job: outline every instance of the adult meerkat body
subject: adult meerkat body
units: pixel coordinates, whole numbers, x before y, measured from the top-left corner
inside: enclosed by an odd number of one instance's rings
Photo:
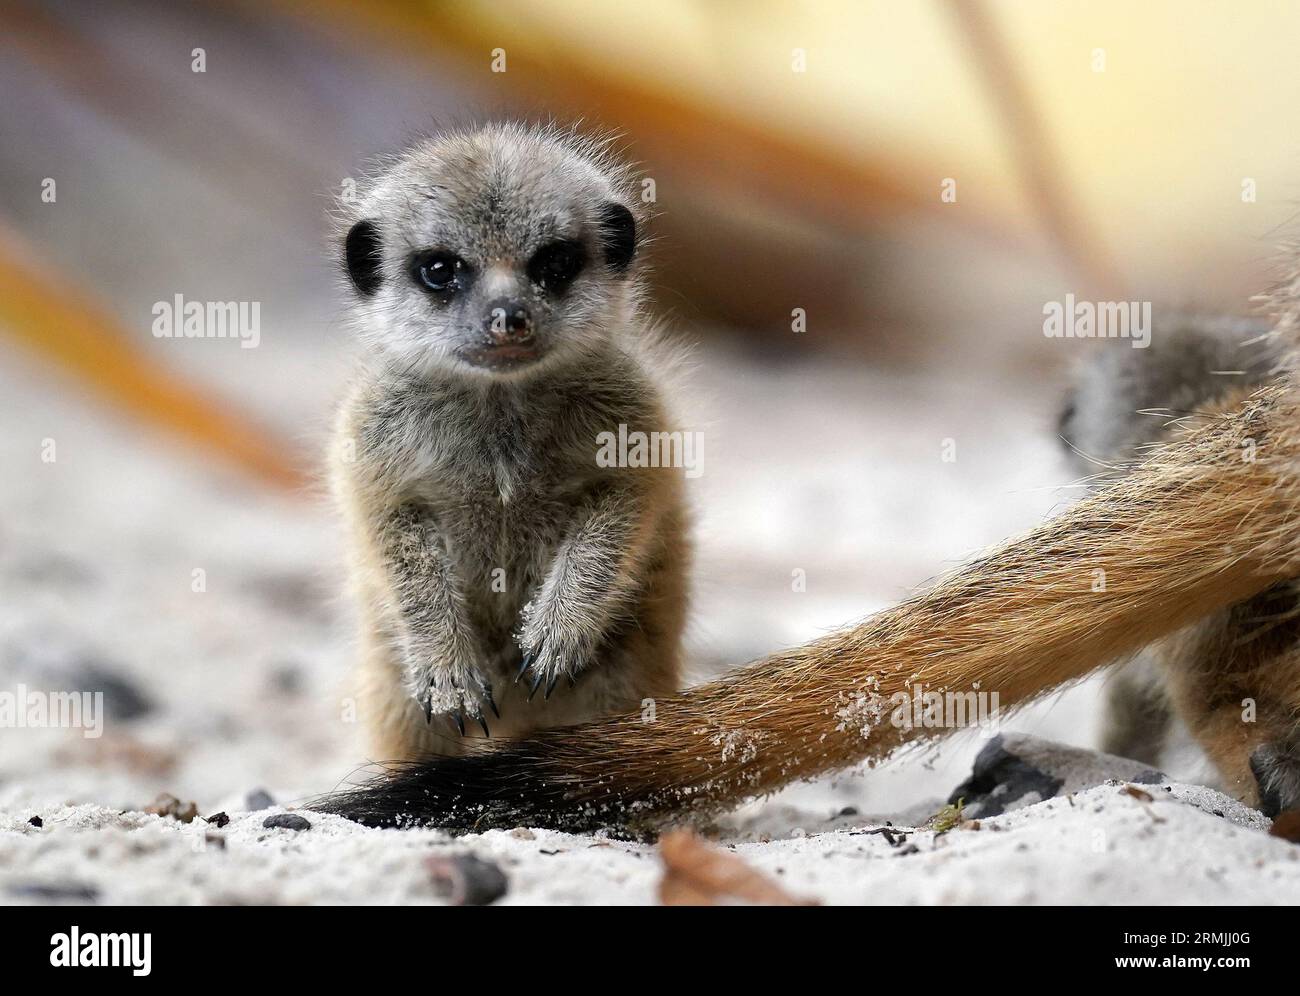
[[[619,466],[600,458],[602,433],[668,431],[671,427],[658,380],[660,362],[638,309],[637,258],[639,226],[626,175],[595,144],[558,131],[499,125],[423,141],[384,168],[351,214],[343,246],[357,326],[370,349],[337,421],[334,484],[347,523],[362,626],[358,701],[378,758],[395,760],[461,752],[472,739],[515,736],[631,708],[678,689],[688,561],[687,525],[680,468]]]
[[[1174,724],[1180,722],[1218,770],[1224,790],[1270,815],[1300,805],[1300,581],[1286,579],[1237,604],[1230,605],[1157,642],[1119,666],[1108,687],[1102,749],[1157,765]],[[1156,330],[1149,349],[1133,350],[1111,341],[1080,373],[1061,416],[1061,435],[1082,474],[1105,469],[1100,478],[1115,478],[1140,458],[1144,447],[1177,435],[1185,418],[1235,410],[1246,395],[1274,377],[1283,358],[1278,342],[1261,323],[1249,320],[1185,317]],[[1245,462],[1258,458],[1253,437],[1238,440],[1238,457]]]

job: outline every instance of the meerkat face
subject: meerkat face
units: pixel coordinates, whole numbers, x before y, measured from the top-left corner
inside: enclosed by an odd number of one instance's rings
[[[499,125],[428,142],[409,151],[381,177],[343,241],[344,262],[371,338],[409,367],[493,378],[517,377],[594,351],[625,330],[633,300],[632,279],[639,232],[620,173],[606,164],[597,147],[554,132]]]

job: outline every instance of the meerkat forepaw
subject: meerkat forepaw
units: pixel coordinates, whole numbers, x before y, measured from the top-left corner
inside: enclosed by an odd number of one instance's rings
[[[490,728],[481,708],[477,707],[456,707],[436,714],[430,704],[431,698],[425,700],[425,721],[431,725],[435,715],[445,718],[454,725],[459,736],[465,737],[467,728],[466,723],[467,718],[477,724],[481,728],[484,738],[491,738]]]
[[[466,736],[466,719],[478,724],[486,738],[492,736],[484,713],[489,708],[498,719],[501,715],[490,683],[471,667],[441,669],[433,672],[426,669],[409,669],[419,683],[412,695],[421,706],[427,724],[431,725],[436,718],[444,718],[454,725],[459,736]]]
[[[576,647],[564,649],[561,641],[539,638],[530,650],[525,650],[514,683],[524,680],[528,688],[526,701],[532,701],[540,689],[544,700],[548,700],[555,690],[561,678],[567,678],[570,688],[576,687],[578,677],[587,666],[589,656]]]
[[[534,677],[529,689],[527,700],[531,702],[533,698],[541,686],[545,675],[538,672]],[[543,694],[543,700],[549,700],[559,680],[559,674],[555,674],[550,677],[546,684]],[[571,688],[576,684],[576,680],[572,675],[569,676]]]
[[[544,699],[549,699],[554,688],[560,671],[551,662],[552,655],[546,653],[546,642],[543,638],[537,642],[532,650],[525,651],[514,680],[517,685],[523,679],[528,687],[527,701],[531,701],[545,681]]]

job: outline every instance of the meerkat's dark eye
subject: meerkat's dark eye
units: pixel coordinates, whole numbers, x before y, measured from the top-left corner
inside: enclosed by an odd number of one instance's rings
[[[557,293],[563,291],[579,273],[586,262],[585,253],[581,245],[575,242],[563,241],[548,244],[537,251],[528,264],[528,274],[531,280],[548,290]]]
[[[413,277],[427,290],[444,294],[460,289],[468,268],[464,260],[452,253],[444,251],[435,251],[417,255],[412,262]]]

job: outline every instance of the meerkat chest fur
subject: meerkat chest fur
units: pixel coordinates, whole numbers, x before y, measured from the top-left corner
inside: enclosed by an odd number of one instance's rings
[[[476,621],[491,628],[499,639],[516,621],[583,506],[634,473],[629,469],[599,465],[597,436],[623,425],[647,429],[661,421],[650,384],[638,377],[633,360],[611,356],[580,374],[542,383],[496,385],[377,377],[360,413],[360,457],[376,501],[389,508],[409,503],[429,512],[444,540],[447,556],[469,592],[475,593]]]

